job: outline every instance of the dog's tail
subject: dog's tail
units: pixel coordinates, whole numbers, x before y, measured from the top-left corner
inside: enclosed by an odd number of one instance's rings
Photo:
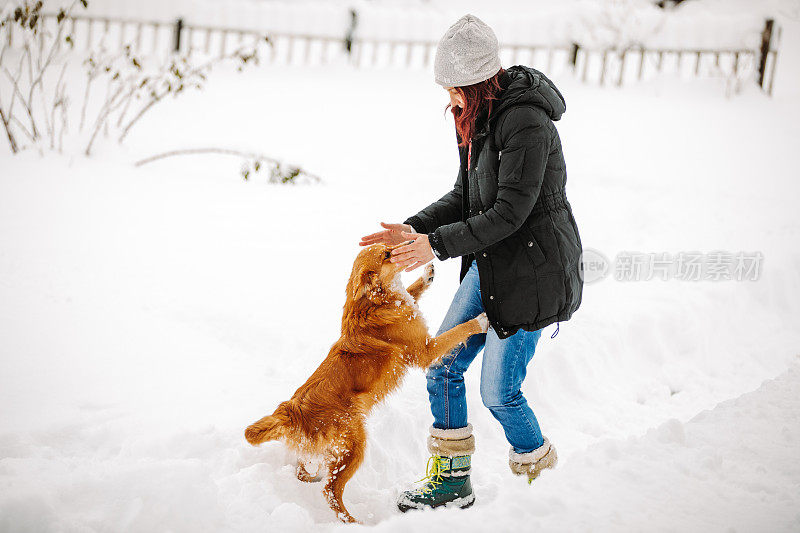
[[[273,415],[269,415],[248,426],[245,431],[245,438],[250,444],[255,446],[267,441],[279,439],[283,434],[283,425],[281,420]]]
[[[245,431],[245,437],[248,442],[255,446],[267,441],[279,439],[284,436],[289,421],[285,414],[285,401],[273,414],[264,417],[247,427]]]

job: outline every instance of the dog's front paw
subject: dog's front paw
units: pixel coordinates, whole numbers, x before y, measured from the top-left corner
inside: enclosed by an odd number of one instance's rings
[[[486,333],[488,329],[489,325],[489,321],[487,316],[485,312],[479,315],[474,319],[478,324],[481,329],[480,333]]]
[[[424,275],[424,279],[426,284],[430,285],[433,281],[435,272],[433,263],[429,263],[425,268]]]

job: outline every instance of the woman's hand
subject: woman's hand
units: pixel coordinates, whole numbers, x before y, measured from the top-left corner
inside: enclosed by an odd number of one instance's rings
[[[381,225],[385,230],[361,237],[360,246],[367,246],[377,243],[381,243],[389,245],[397,245],[409,239],[402,237],[404,231],[410,233],[414,231],[412,226],[405,224],[389,224],[381,222]]]
[[[401,234],[403,241],[407,240],[411,240],[412,242],[394,249],[391,253],[391,262],[395,263],[404,268],[407,273],[433,260],[435,256],[429,242],[427,234],[422,234],[403,231]]]

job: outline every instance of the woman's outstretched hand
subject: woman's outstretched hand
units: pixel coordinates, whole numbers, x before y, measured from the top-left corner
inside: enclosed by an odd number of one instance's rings
[[[381,221],[381,225],[385,230],[361,237],[360,246],[367,246],[378,243],[390,245],[397,245],[409,239],[403,237],[403,232],[412,233],[414,230],[412,226],[405,224],[388,224]]]
[[[429,242],[427,234],[422,234],[404,231],[401,235],[403,241],[412,241],[407,244],[395,248],[391,253],[391,262],[395,263],[404,268],[407,273],[433,260],[435,256]]]

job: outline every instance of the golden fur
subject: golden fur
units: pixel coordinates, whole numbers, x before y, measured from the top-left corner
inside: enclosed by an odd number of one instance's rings
[[[357,256],[348,282],[340,336],[318,368],[290,399],[281,403],[272,415],[267,416],[250,425],[245,432],[246,440],[254,445],[271,440],[281,440],[302,458],[320,457],[328,476],[323,492],[330,506],[342,521],[355,522],[343,504],[342,497],[344,486],[362,463],[366,443],[365,420],[372,407],[396,388],[409,367],[426,368],[472,335],[486,331],[486,318],[481,316],[459,325],[432,339],[415,301],[433,281],[433,266],[428,264],[424,275],[405,290],[399,279],[401,269],[388,260],[392,247],[377,243],[364,249]],[[297,466],[297,477],[302,481],[319,481],[308,472],[301,458]]]

